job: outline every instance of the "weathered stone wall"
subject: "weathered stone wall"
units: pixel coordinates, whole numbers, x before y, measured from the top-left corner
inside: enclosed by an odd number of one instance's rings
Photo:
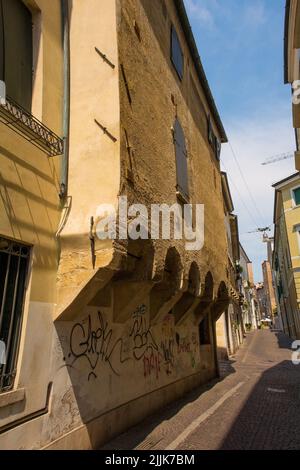
[[[196,261],[203,281],[207,272],[212,271],[216,291],[221,281],[226,281],[227,252],[219,165],[207,140],[207,116],[210,112],[193,63],[173,2],[158,0],[149,1],[128,0],[119,2],[120,10],[119,33],[119,61],[125,73],[125,78],[120,72],[121,128],[121,194],[128,194],[129,201],[147,204],[156,203],[172,204],[178,202],[176,195],[176,165],[172,129],[177,114],[185,134],[187,147],[190,194],[190,203],[201,203],[205,205],[205,243],[203,249],[198,252],[189,252],[185,250],[183,241],[172,240],[172,244],[178,249],[184,269],[184,277],[187,278],[191,262]],[[184,78],[180,81],[170,59],[170,38],[171,22],[175,25],[185,57]],[[155,251],[155,264],[160,265],[164,261],[170,241],[154,241]],[[213,122],[215,135],[219,134]]]

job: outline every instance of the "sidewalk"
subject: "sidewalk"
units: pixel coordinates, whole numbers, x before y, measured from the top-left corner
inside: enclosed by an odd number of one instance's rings
[[[120,450],[124,449],[157,450],[244,449],[300,449],[300,366],[292,365],[291,358],[290,339],[281,333],[263,330],[250,333],[234,359],[221,365],[221,379],[213,382],[188,394],[181,400],[171,404],[163,410],[149,417],[141,423],[105,445],[103,449]]]

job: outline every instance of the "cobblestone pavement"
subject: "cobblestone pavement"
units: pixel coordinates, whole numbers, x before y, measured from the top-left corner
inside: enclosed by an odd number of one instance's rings
[[[291,361],[291,343],[288,337],[279,332],[272,332],[267,329],[250,333],[236,356],[229,361],[221,364],[221,379],[191,392],[179,401],[173,403],[107,444],[102,448],[117,450],[125,449],[158,450],[166,449],[170,450],[257,449],[300,449],[300,366],[293,365]]]

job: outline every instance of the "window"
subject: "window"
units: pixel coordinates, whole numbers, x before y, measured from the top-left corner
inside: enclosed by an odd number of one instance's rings
[[[184,58],[177,33],[173,25],[171,28],[171,59],[177,73],[180,79],[182,80],[184,71]]]
[[[30,248],[0,237],[0,350],[0,392],[6,391],[13,387],[16,370],[16,363],[21,330],[26,277],[30,252]]]
[[[207,119],[208,135],[208,141],[212,146],[213,142],[213,132],[211,122],[210,116],[209,115]]]
[[[209,317],[208,315],[200,322],[199,329],[199,338],[200,346],[203,345],[208,345],[211,343],[210,340],[210,334],[209,321]]]
[[[174,140],[175,150],[176,164],[177,186],[177,190],[187,201],[189,197],[188,171],[187,159],[187,155],[184,132],[178,119],[176,119],[174,126]]]
[[[293,190],[293,197],[294,203],[296,206],[300,205],[300,187]]]
[[[0,80],[5,82],[7,95],[28,111],[31,111],[32,89],[32,69],[33,65],[32,52],[32,17],[30,12],[21,0],[0,0],[0,34],[2,46],[0,48]]]
[[[208,140],[213,150],[215,156],[218,161],[220,160],[221,148],[221,143],[215,135],[212,128],[211,119],[209,115],[207,119]]]
[[[218,161],[220,160],[221,150],[221,143],[216,137],[216,142],[215,155]]]

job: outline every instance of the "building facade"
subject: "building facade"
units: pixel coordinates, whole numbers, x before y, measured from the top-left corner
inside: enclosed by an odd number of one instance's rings
[[[227,239],[227,247],[228,265],[227,270],[229,282],[229,287],[231,295],[231,300],[227,310],[221,316],[217,322],[216,327],[217,336],[218,356],[221,359],[225,359],[234,354],[242,343],[244,335],[242,315],[240,303],[239,286],[239,280],[237,270],[240,258],[240,251],[238,227],[238,221],[237,216],[233,213],[234,207],[228,182],[227,174],[222,171],[222,189],[224,201],[224,207],[225,223]]]
[[[258,305],[256,297],[256,293],[253,276],[253,272],[252,263],[249,258],[242,245],[240,243],[240,260],[239,264],[240,268],[239,282],[241,298],[241,306],[242,310],[243,326],[245,331],[253,329],[257,329],[259,313],[258,309]]]
[[[296,169],[300,171],[300,81],[300,0],[286,0],[285,28],[284,41],[284,80],[286,84],[291,84],[294,97],[292,104],[293,118],[293,126],[295,130],[296,143],[295,162]]]
[[[270,262],[266,260],[262,264],[263,282],[265,297],[266,305],[265,303],[267,317],[272,318],[270,319],[274,320],[274,315],[276,315],[276,304],[274,288],[273,284],[272,271],[271,267]]]
[[[263,282],[260,282],[256,284],[256,295],[259,308],[260,315],[260,319],[268,317],[267,316],[267,300]]]
[[[275,192],[274,220],[275,230],[274,241],[273,268],[277,305],[277,309],[282,321],[284,332],[294,339],[299,338],[300,332],[300,318],[299,314],[300,290],[300,237],[299,233],[300,227],[300,178],[298,173],[284,179],[273,185]]]
[[[4,319],[0,338],[9,356],[0,369],[0,448],[92,449],[192,388],[218,375],[216,347],[216,323],[232,299],[227,271],[228,249],[224,224],[224,206],[219,158],[221,146],[227,139],[200,60],[182,0],[102,0],[100,9],[98,0],[79,2],[36,0],[12,0],[13,10],[5,10],[6,2],[2,0],[4,15],[1,22],[6,41],[1,57],[1,153],[4,163],[1,167],[1,217],[0,221],[1,251],[1,314]],[[183,215],[177,210],[187,203],[204,205],[204,240],[202,249],[186,249],[191,237],[138,237],[148,232],[147,215],[154,204],[177,205],[174,219],[179,225]],[[20,24],[20,56],[14,62],[15,40],[11,29],[17,17]],[[191,221],[194,228],[203,220],[194,213]],[[110,222],[113,228],[110,238],[104,229]],[[26,74],[17,72],[24,63],[28,65]],[[135,236],[127,237],[127,229]],[[19,84],[12,77],[22,78]]]

